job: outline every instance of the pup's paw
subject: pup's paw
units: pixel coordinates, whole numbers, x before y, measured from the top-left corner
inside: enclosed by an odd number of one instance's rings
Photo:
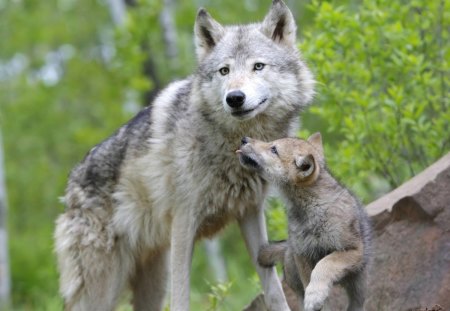
[[[309,284],[305,291],[304,306],[305,311],[320,311],[324,305],[325,301],[328,296],[329,292],[329,287],[325,284],[318,283],[314,284]]]
[[[275,265],[275,261],[274,257],[275,257],[273,250],[271,249],[274,247],[268,244],[260,247],[258,254],[257,261],[260,266],[267,268],[273,267]]]
[[[257,261],[260,266],[264,268],[271,268],[275,266],[275,262],[270,262],[264,259],[260,259],[260,257],[258,257]]]

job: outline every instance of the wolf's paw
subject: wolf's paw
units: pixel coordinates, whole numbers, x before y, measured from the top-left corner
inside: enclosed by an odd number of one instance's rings
[[[290,311],[290,310],[289,306],[288,306],[283,294],[281,295],[275,293],[271,291],[268,291],[265,295],[265,302],[268,309],[268,310],[273,311]]]
[[[304,306],[305,311],[319,311],[321,310],[328,295],[329,291],[329,287],[325,284],[315,283],[317,284],[311,284],[307,287],[305,291]]]

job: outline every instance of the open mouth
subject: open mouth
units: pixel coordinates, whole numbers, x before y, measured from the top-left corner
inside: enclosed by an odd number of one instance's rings
[[[268,99],[269,98],[265,98],[255,107],[251,109],[245,110],[234,111],[231,113],[233,116],[237,116],[237,117],[246,115],[247,114],[255,110],[260,106],[265,103]]]
[[[252,168],[258,168],[259,166],[258,162],[257,162],[252,158],[251,157],[241,153],[240,156],[240,160],[243,165]]]

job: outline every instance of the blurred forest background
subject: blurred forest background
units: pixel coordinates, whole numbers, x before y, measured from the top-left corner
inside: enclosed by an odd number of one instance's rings
[[[170,0],[0,0],[0,138],[0,146],[3,150],[8,209],[7,223],[11,277],[11,310],[61,310],[62,304],[57,292],[57,276],[52,238],[55,218],[65,209],[57,199],[63,194],[68,173],[90,148],[114,132],[170,81],[190,74],[196,67],[192,31],[197,9],[202,5],[222,24],[261,21],[270,6],[270,0],[196,0],[192,1]],[[450,150],[449,55],[450,0],[402,0],[302,1],[286,0],[298,21],[300,49],[318,81],[316,101],[303,116],[302,137],[319,130],[323,133],[329,168],[367,203],[413,176]],[[191,302],[192,310],[240,310],[261,289],[236,227],[231,225],[216,243],[198,243],[194,257]],[[271,240],[286,237],[286,224],[282,204],[271,198],[267,212]],[[131,310],[125,296],[120,310]],[[213,256],[219,268],[207,262]],[[6,219],[0,210],[0,227]]]

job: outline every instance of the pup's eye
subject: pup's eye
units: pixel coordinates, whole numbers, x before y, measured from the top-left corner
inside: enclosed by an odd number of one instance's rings
[[[278,152],[276,146],[272,146],[271,149],[270,149],[273,154],[278,155]]]
[[[254,68],[255,71],[259,71],[263,69],[265,66],[265,64],[261,63],[255,63]]]
[[[223,67],[219,69],[220,74],[224,76],[228,74],[229,72],[229,68],[227,67]]]
[[[311,167],[311,164],[307,163],[303,163],[300,167],[299,169],[304,172],[308,171]]]

